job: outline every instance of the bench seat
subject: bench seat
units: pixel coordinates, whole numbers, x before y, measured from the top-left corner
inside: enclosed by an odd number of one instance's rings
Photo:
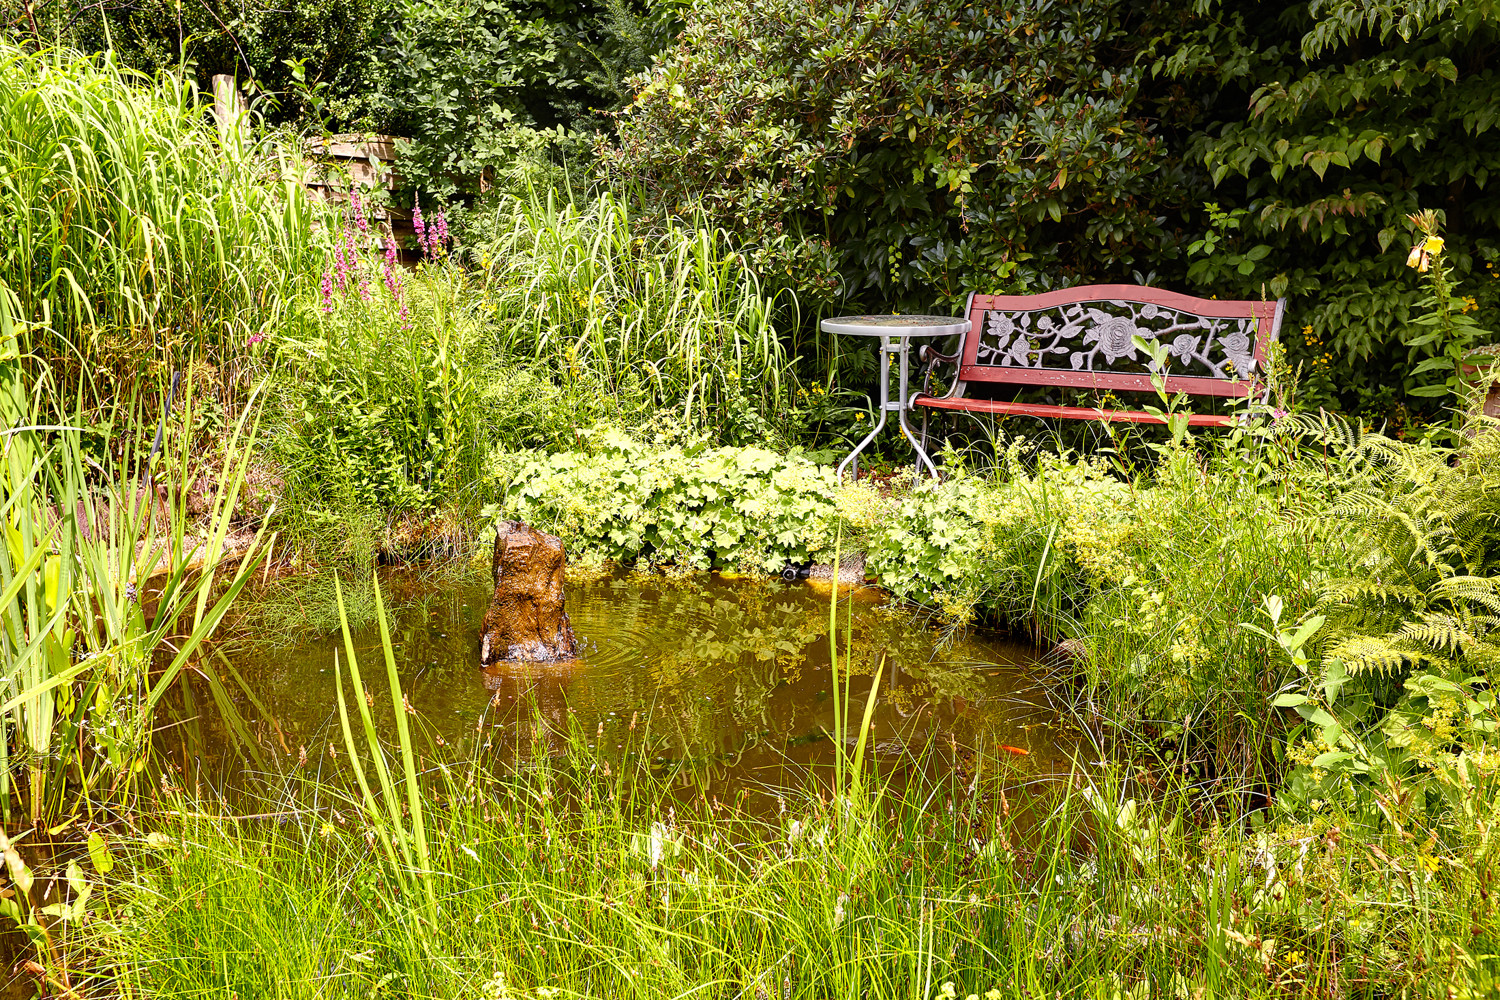
[[[970,396],[973,387],[985,384],[1100,391],[1156,393],[1158,379],[1165,392],[1193,397],[1266,398],[1264,374],[1268,347],[1278,337],[1285,301],[1239,301],[1204,299],[1150,286],[1093,284],[1031,295],[970,295],[966,311],[971,326],[951,356],[924,346],[919,354],[928,362],[922,390],[911,398],[910,405],[929,409],[1048,418],[1164,423],[1163,419],[1139,410],[992,400]],[[938,397],[926,391],[938,364],[956,365],[956,380],[948,394]],[[1225,426],[1233,421],[1228,415],[1187,414],[1189,427]],[[1152,355],[1139,349],[1140,342],[1165,346],[1163,370],[1154,371]]]
[[[1075,407],[1047,404],[1028,404],[1007,401],[926,396],[915,397],[912,404],[937,409],[958,410],[1000,415],[1022,415],[1046,418],[1071,419],[1095,419],[1107,422],[1120,421],[1124,422],[1165,424],[1165,420],[1155,415],[1141,411],[1110,410],[1094,407]],[[1188,425],[1193,427],[1226,426],[1233,422],[1233,416],[1213,414],[1191,414],[1188,418]]]

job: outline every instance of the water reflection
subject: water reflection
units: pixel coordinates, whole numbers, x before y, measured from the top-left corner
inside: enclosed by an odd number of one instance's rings
[[[661,766],[715,764],[716,780],[774,786],[797,783],[806,766],[829,759],[836,718],[830,671],[830,600],[797,583],[623,575],[569,585],[567,601],[583,655],[576,663],[478,669],[479,626],[488,598],[488,581],[479,575],[440,587],[411,574],[390,573],[382,580],[396,611],[392,635],[403,686],[431,741],[464,756],[480,749],[501,757],[560,751],[571,733],[607,759],[641,747]],[[878,664],[885,663],[871,728],[876,760],[913,762],[926,749],[1008,745],[1028,752],[1015,761],[1033,770],[1050,770],[1061,758],[1048,713],[1035,706],[1030,647],[974,636],[948,645],[901,607],[886,607],[872,590],[841,600],[837,636],[841,660],[848,649],[849,698],[860,715]],[[240,707],[255,738],[280,756],[301,760],[338,741],[334,666],[343,641],[331,634],[286,645],[249,638],[229,649],[229,659],[249,691]],[[378,629],[356,633],[355,650],[371,687],[378,724],[391,723]],[[223,741],[209,733],[197,754],[216,760],[221,779],[233,784],[241,754],[213,755]]]

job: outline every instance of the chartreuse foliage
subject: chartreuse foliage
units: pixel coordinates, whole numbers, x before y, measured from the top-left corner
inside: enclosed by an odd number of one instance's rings
[[[1064,284],[1079,274],[1126,274],[1142,236],[1156,231],[1157,143],[1129,111],[1139,78],[1111,58],[1125,37],[1113,3],[938,2],[917,4],[870,0],[811,8],[797,0],[711,0],[694,5],[683,33],[636,82],[639,93],[618,119],[618,145],[603,152],[610,175],[642,188],[660,211],[673,214],[694,206],[747,242],[765,279],[795,288],[807,306],[856,296],[889,308],[918,309],[963,301],[965,293]]]
[[[630,561],[642,559],[691,567],[779,572],[788,561],[799,563],[831,554],[835,534],[832,471],[797,455],[783,455],[760,448],[649,447],[615,432],[605,432],[597,436],[590,451],[551,454],[497,452],[492,459],[492,473],[509,487],[497,512],[561,536],[574,559]]]

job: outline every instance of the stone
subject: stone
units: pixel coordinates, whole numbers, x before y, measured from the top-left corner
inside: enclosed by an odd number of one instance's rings
[[[835,580],[835,566],[830,563],[814,563],[807,570],[806,579],[811,588],[820,593],[827,593],[836,587],[840,590],[863,587],[866,579],[866,554],[860,551],[847,552],[841,554]]]
[[[565,552],[560,539],[519,522],[507,521],[498,525],[492,560],[493,594],[482,623],[480,664],[486,667],[499,662],[553,662],[577,659],[577,642],[564,607]]]

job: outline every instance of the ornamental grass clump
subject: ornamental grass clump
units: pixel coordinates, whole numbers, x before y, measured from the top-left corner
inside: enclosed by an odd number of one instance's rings
[[[778,331],[782,310],[794,307],[790,299],[774,300],[762,291],[755,273],[721,230],[701,224],[643,225],[623,199],[607,193],[586,204],[560,200],[551,192],[544,198],[507,199],[491,214],[477,221],[469,236],[483,269],[484,300],[504,355],[514,360],[545,363],[564,381],[596,381],[608,395],[643,387],[656,406],[675,412],[684,425],[713,431],[724,441],[747,442],[766,438],[792,387],[789,357]]]
[[[104,375],[130,381],[144,371],[161,378],[195,358],[217,366],[225,383],[233,382],[255,353],[247,348],[277,326],[291,299],[319,273],[312,235],[319,212],[306,198],[295,155],[275,141],[246,141],[237,129],[221,140],[197,91],[180,76],[149,78],[120,67],[109,54],[89,57],[60,50],[32,53],[0,39],[0,217],[6,220],[7,238],[0,242],[0,282],[14,291],[29,332],[29,349],[53,363],[55,374],[68,381]]]

